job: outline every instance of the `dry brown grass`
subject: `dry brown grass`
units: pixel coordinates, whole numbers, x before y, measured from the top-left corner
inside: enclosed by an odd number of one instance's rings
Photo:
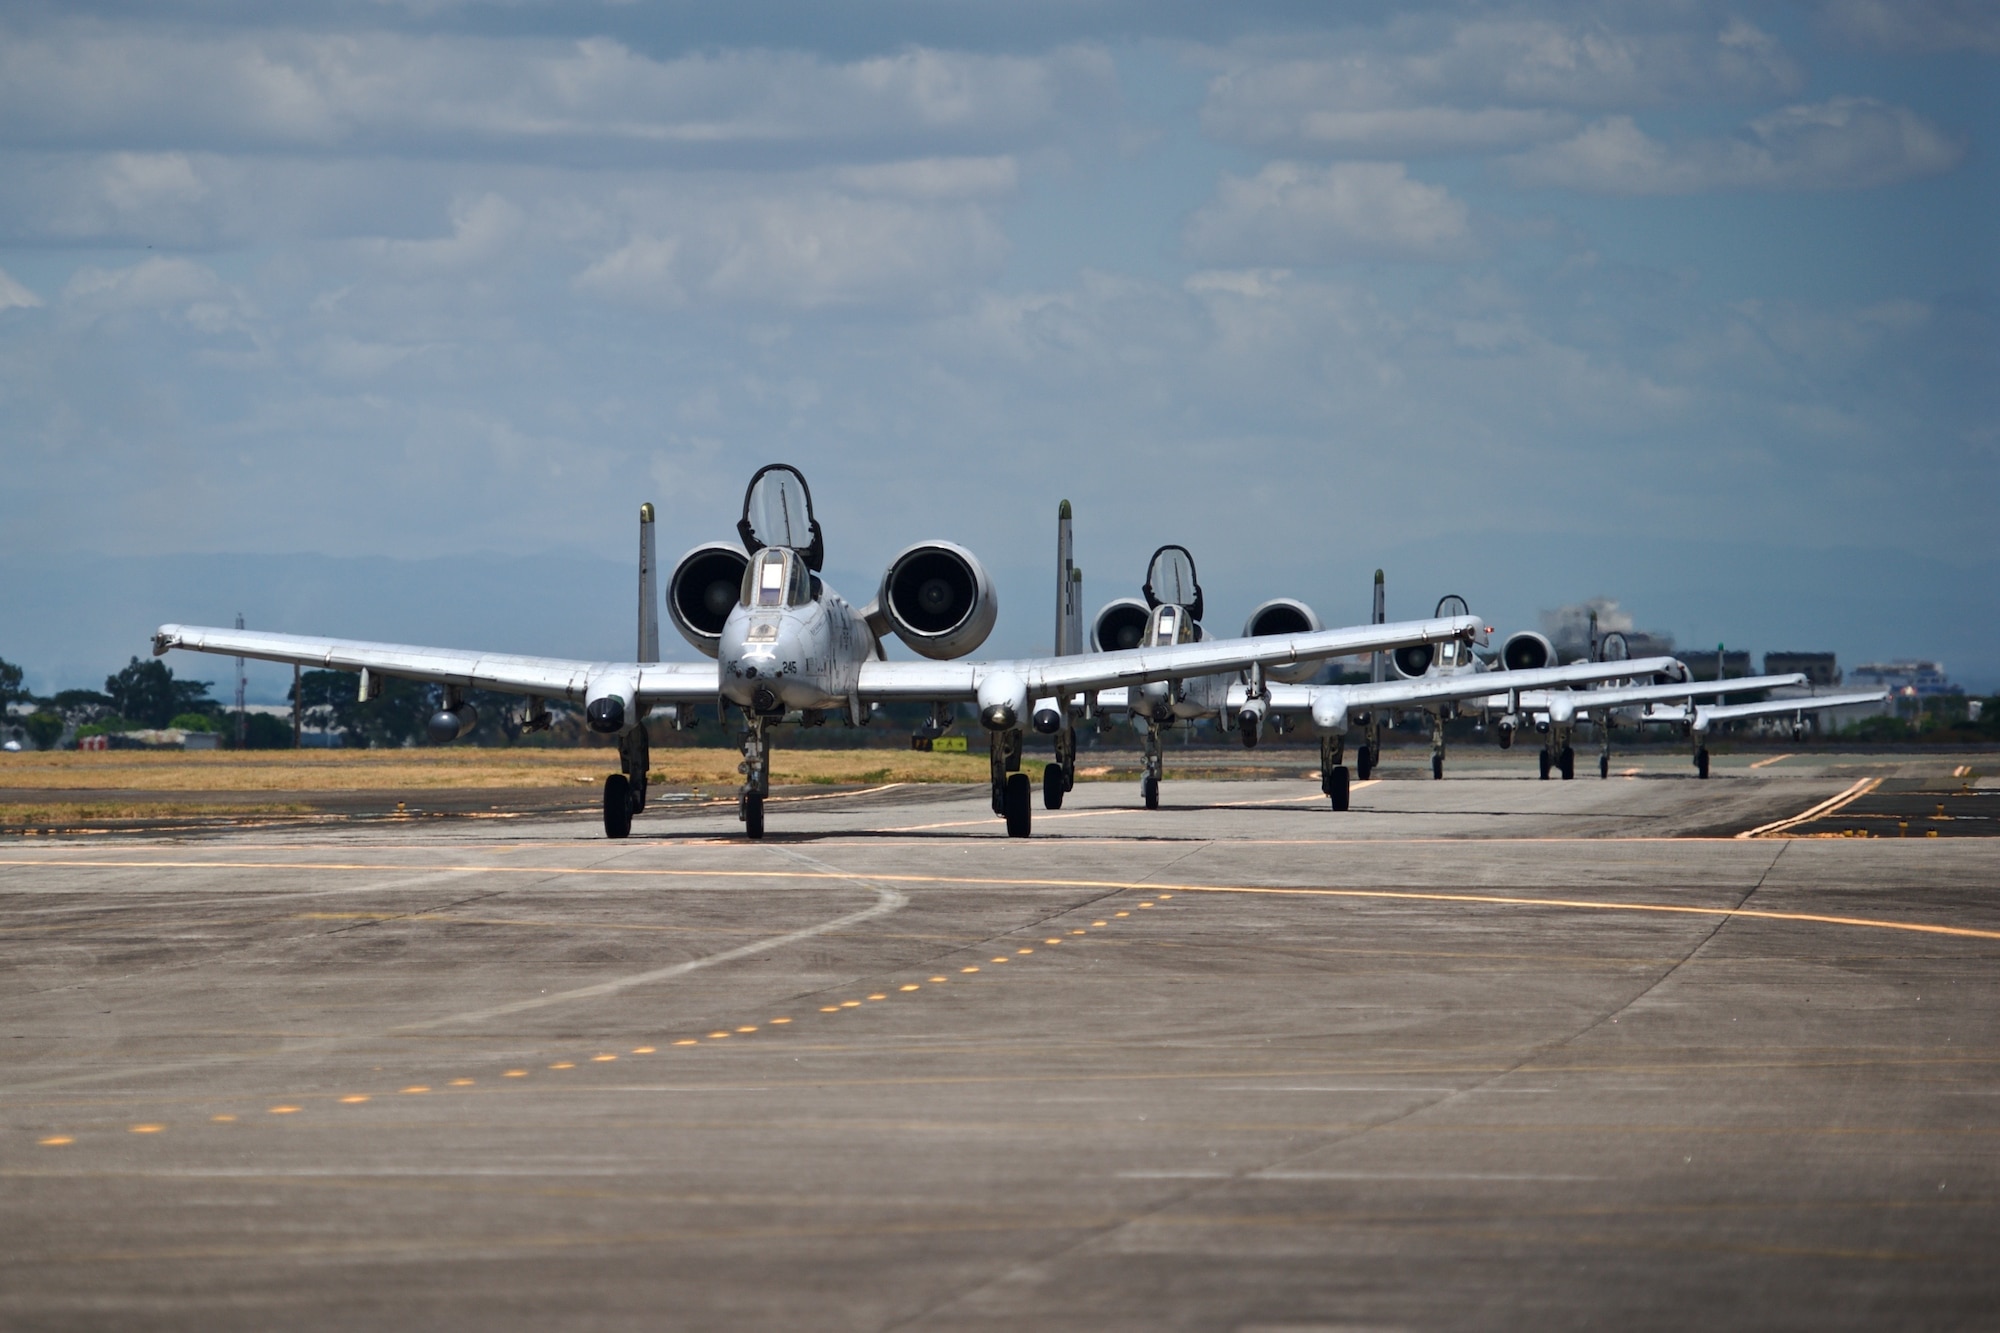
[[[612,750],[440,749],[436,750],[196,752],[37,752],[0,756],[0,789],[248,792],[476,789],[537,789],[596,786],[617,764]],[[989,764],[985,754],[947,754],[889,750],[787,750],[779,745],[772,754],[772,779],[777,784],[919,782],[985,782]],[[658,749],[652,755],[653,781],[674,786],[710,786],[740,782],[735,749]],[[1037,774],[1041,764],[1031,760],[1024,766]]]
[[[11,828],[97,824],[109,821],[141,821],[200,817],[283,816],[310,813],[310,806],[292,802],[235,802],[113,801],[9,803],[0,802],[0,827]]]

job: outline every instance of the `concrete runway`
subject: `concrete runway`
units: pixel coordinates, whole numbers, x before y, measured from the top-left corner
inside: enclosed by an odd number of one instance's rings
[[[1301,776],[1228,783],[1169,780],[1161,811],[1139,811],[1131,784],[1085,784],[1025,842],[1006,840],[980,789],[895,790],[772,803],[769,840],[751,846],[712,808],[649,811],[620,845],[579,819],[429,820],[201,836],[37,839],[0,847],[0,1324],[10,1329],[125,1328],[1477,1329],[1520,1326],[1990,1328],[2000,1321],[1999,843],[1971,837],[1803,838],[1726,836],[1902,784],[1935,806],[1966,785],[1937,759],[1742,756],[1699,784],[1677,754],[1620,781],[1534,782],[1517,754],[1433,781],[1371,783],[1337,816]]]

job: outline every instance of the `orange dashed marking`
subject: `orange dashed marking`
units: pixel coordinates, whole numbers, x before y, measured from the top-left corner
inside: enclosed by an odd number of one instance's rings
[[[820,1012],[825,1013],[836,1013],[840,1011],[841,1005],[834,1005],[830,1006],[825,1006],[821,1007]]]
[[[566,1070],[576,1068],[574,1062],[559,1062],[553,1063],[548,1066],[551,1070]]]
[[[636,1054],[651,1054],[656,1052],[656,1048],[651,1046],[644,1046],[633,1048],[631,1053]]]
[[[699,1044],[698,1039],[680,1039],[672,1043],[676,1046],[682,1047],[689,1046],[695,1046]]]
[[[1045,945],[1058,945],[1064,941],[1059,937],[1052,937],[1044,940]]]
[[[839,1007],[844,1008],[858,1007],[863,1002],[856,1000],[841,1001]]]
[[[65,1135],[51,1135],[38,1140],[39,1146],[66,1146],[74,1143],[74,1137]]]
[[[608,1053],[604,1053],[592,1057],[592,1062],[611,1062],[618,1059],[617,1054]]]
[[[1090,923],[1094,927],[1106,927],[1109,923],[1104,920],[1097,920]]]
[[[933,976],[928,979],[931,984],[945,984],[948,979],[944,976]]]
[[[726,1031],[719,1031],[708,1034],[709,1040],[718,1040],[728,1038],[731,1034]]]
[[[1029,947],[1023,947],[1016,950],[1017,955],[1028,955],[1034,952],[1033,948]]]
[[[791,1023],[793,1020],[788,1017],[777,1017],[768,1021],[773,1025],[783,1025]]]
[[[475,1080],[468,1078],[459,1078],[450,1081],[449,1086],[457,1087],[474,1086]]]
[[[962,974],[978,973],[981,969],[976,966],[968,966],[961,969]]]
[[[918,984],[912,983],[900,986],[898,991],[905,992],[917,991],[920,987]]]
[[[420,1094],[425,1094],[431,1091],[430,1087],[426,1085],[413,1085],[404,1088],[399,1091],[403,1094],[413,1095]]]
[[[302,1109],[298,1106],[292,1105],[282,1105],[269,1108],[269,1113],[275,1115],[283,1115],[297,1113]]]
[[[1119,918],[1129,917],[1130,913],[1127,911],[1119,911],[1114,913],[1114,917]]]
[[[365,1103],[372,1099],[366,1094],[343,1095],[339,1100],[341,1104],[352,1105],[357,1105]]]
[[[129,1132],[136,1134],[154,1134],[163,1132],[165,1125],[155,1123],[145,1123],[130,1126]]]
[[[512,1078],[520,1078],[528,1076],[528,1071],[522,1069],[506,1070],[502,1076]]]
[[[1004,964],[1010,960],[1004,956],[998,956],[991,959],[990,961],[995,964]]]
[[[754,1025],[741,1026],[735,1030],[738,1033],[751,1033],[759,1029]]]
[[[211,1116],[211,1121],[217,1123],[228,1123],[235,1122],[238,1118],[235,1114],[229,1113],[222,1113]]]
[[[880,1001],[888,998],[886,994],[881,993],[871,994],[866,998],[870,1001]]]

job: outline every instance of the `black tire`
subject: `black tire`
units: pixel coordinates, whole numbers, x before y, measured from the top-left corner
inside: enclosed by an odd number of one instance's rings
[[[1434,753],[1431,766],[1434,780],[1441,780],[1443,775],[1444,759],[1442,753]]]
[[[1558,765],[1562,780],[1572,780],[1574,776],[1574,753],[1572,748],[1566,745],[1561,752],[1558,761]]]
[[[1358,779],[1364,781],[1368,780],[1375,765],[1375,754],[1370,747],[1364,745],[1358,748],[1355,772]]]
[[[1706,780],[1709,776],[1710,760],[1709,753],[1705,746],[1697,751],[1695,761],[1698,778]]]
[[[1338,765],[1333,768],[1323,785],[1330,800],[1331,809],[1335,811],[1347,811],[1350,807],[1350,785],[1349,772],[1346,766]]]
[[[1009,775],[1006,782],[1004,800],[1007,832],[1009,837],[1025,838],[1030,836],[1032,813],[1032,782],[1026,773],[1016,772]]]
[[[630,834],[633,812],[630,782],[623,773],[607,775],[603,791],[603,812],[605,835],[611,839],[623,839]]]
[[[1059,810],[1062,806],[1069,784],[1065,781],[1066,775],[1063,765],[1051,764],[1044,769],[1043,784],[1043,802],[1046,809]]]
[[[1552,760],[1548,751],[1544,748],[1538,755],[1540,779],[1545,781],[1549,778],[1552,766]]]
[[[1609,765],[1609,755],[1600,755],[1600,761],[1599,766],[1601,779],[1608,779]]]
[[[760,794],[753,793],[745,795],[741,798],[746,837],[753,840],[761,839],[764,835],[764,797]]]
[[[1157,779],[1149,774],[1142,778],[1141,785],[1141,794],[1144,807],[1148,809],[1157,809],[1159,805],[1159,784]]]

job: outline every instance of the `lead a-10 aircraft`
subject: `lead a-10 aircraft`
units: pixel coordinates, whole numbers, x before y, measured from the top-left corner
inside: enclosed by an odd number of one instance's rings
[[[1283,726],[1290,715],[1309,716],[1321,742],[1321,785],[1334,810],[1349,809],[1350,776],[1344,761],[1345,734],[1355,725],[1364,729],[1356,767],[1364,781],[1379,757],[1383,722],[1391,709],[1423,710],[1434,718],[1433,776],[1441,779],[1444,759],[1443,724],[1463,703],[1506,689],[1514,693],[1639,676],[1678,677],[1685,669],[1673,658],[1557,666],[1534,662],[1533,647],[1518,634],[1506,642],[1496,669],[1480,664],[1468,640],[1405,646],[1390,655],[1399,679],[1352,684],[1305,684],[1316,664],[1273,670],[1256,668],[1174,683],[1146,685],[1100,695],[1101,708],[1125,707],[1146,738],[1146,767],[1141,794],[1148,808],[1156,808],[1163,765],[1159,731],[1176,723],[1208,718],[1237,728],[1246,747],[1255,746],[1264,725]],[[1092,643],[1200,641],[1203,599],[1192,557],[1184,547],[1170,545],[1157,549],[1149,565],[1145,603],[1123,598],[1102,608],[1092,626]],[[1318,617],[1304,602],[1275,598],[1254,608],[1244,628],[1246,637],[1318,625]],[[1375,621],[1384,618],[1382,571],[1375,572]],[[1438,604],[1441,617],[1453,605],[1463,619],[1464,599],[1449,596]]]
[[[859,726],[874,702],[974,703],[990,736],[995,805],[1012,837],[1030,834],[1030,780],[1018,768],[1031,700],[1219,671],[1285,667],[1330,656],[1471,638],[1477,625],[1468,617],[1155,647],[1102,654],[979,662],[961,660],[985,639],[997,619],[997,600],[984,569],[970,552],[947,541],[919,542],[891,560],[875,602],[856,610],[822,582],[824,543],[805,481],[793,467],[771,463],[751,478],[737,529],[743,545],[710,542],[684,555],[670,577],[666,600],[675,625],[714,663],[661,663],[659,652],[652,507],[641,508],[639,644],[634,662],[595,662],[176,625],[161,625],[152,642],[156,656],[175,648],[360,672],[359,696],[372,698],[383,675],[434,682],[444,695],[427,728],[434,742],[460,739],[477,721],[462,692],[473,687],[528,696],[528,728],[548,727],[547,699],[583,704],[589,729],[619,738],[621,772],[606,777],[603,810],[606,836],[622,839],[645,802],[650,747],[643,721],[654,708],[670,709],[676,721],[704,701],[740,710],[745,720],[739,816],[750,838],[763,836],[771,728],[788,720],[811,725],[838,711]],[[929,661],[884,661],[883,642],[891,633]]]

